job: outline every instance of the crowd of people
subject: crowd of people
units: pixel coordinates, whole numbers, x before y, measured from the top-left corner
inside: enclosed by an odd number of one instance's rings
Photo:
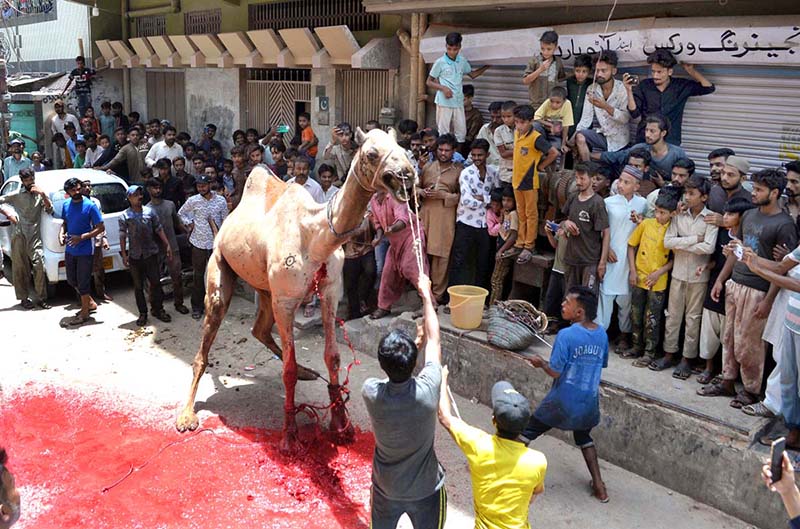
[[[363,389],[378,444],[374,466],[373,526],[392,527],[404,511],[424,525],[442,515],[444,474],[432,454],[433,410],[467,455],[474,480],[476,515],[490,525],[525,525],[528,502],[541,489],[546,463],[532,451],[523,476],[490,455],[501,444],[508,459],[551,427],[571,430],[587,461],[596,498],[607,500],[590,431],[598,422],[597,387],[608,358],[608,330],[619,330],[613,351],[636,367],[664,371],[683,381],[696,375],[699,396],[730,398],[730,405],[750,415],[783,418],[789,430],[787,447],[800,450],[800,406],[797,359],[800,354],[800,251],[798,235],[800,161],[752,172],[749,161],[724,145],[708,147],[709,177],[696,174],[696,164],[681,147],[683,114],[687,99],[712,93],[715,86],[690,64],[681,64],[689,79],[673,75],[678,61],[664,48],[649,55],[650,78],[626,74],[617,79],[618,56],[611,50],[577,57],[570,72],[555,54],[560,36],[547,30],[519,82],[529,87],[529,102],[495,101],[488,106],[489,123],[473,105],[475,87],[463,84],[463,76],[479,77],[489,66],[474,69],[462,55],[459,33],[446,35],[446,52],[433,64],[426,84],[435,91],[436,127],[423,127],[408,118],[397,123],[398,141],[418,170],[418,203],[425,273],[417,265],[408,208],[380,190],[371,200],[366,221],[345,244],[344,283],[349,317],[386,318],[410,284],[419,288],[426,327],[425,369],[413,378],[417,347],[410,337],[395,332],[382,339],[378,356],[389,380],[370,380]],[[332,199],[347,176],[358,147],[352,125],[343,122],[333,129],[331,141],[322,148],[306,113],[298,116],[298,134],[290,140],[274,131],[236,130],[227,158],[210,122],[197,139],[158,118],[141,124],[135,111],[126,115],[120,103],[102,102],[99,116],[88,103],[77,118],[58,100],[52,124],[54,155],[25,157],[21,141],[13,141],[3,165],[6,176],[19,173],[23,184],[18,193],[0,197],[0,204],[12,204],[17,212],[5,211],[16,225],[14,260],[26,261],[20,274],[34,274],[35,299],[20,285],[16,294],[25,307],[47,306],[42,290],[41,243],[31,227],[53,205],[35,186],[35,171],[85,166],[115,173],[127,182],[130,207],[119,220],[122,255],[132,274],[141,326],[147,322],[147,283],[153,316],[168,322],[158,279],[165,273],[173,277],[175,310],[184,313],[178,236],[188,233],[194,279],[191,297],[192,317],[203,317],[203,275],[218,227],[239,203],[249,171],[262,164],[287,183],[302,185],[319,204]],[[437,310],[448,312],[448,286],[470,284],[488,289],[487,306],[509,295],[509,272],[549,250],[555,252],[543,306],[557,335],[549,363],[538,357],[530,361],[556,380],[550,394],[532,415],[524,397],[503,383],[493,393],[496,436],[487,436],[453,417],[445,393],[447,374],[439,364]],[[90,295],[92,275],[103,286],[91,256],[104,248],[102,216],[85,183],[72,179],[64,187],[75,203],[63,213],[68,274],[83,302],[76,323],[82,323],[97,306]],[[574,174],[574,190],[540,228],[541,173],[568,166]],[[493,507],[489,492],[495,486],[518,487],[519,510]],[[768,375],[768,350],[776,364]],[[307,316],[314,312],[313,302],[303,306]]]

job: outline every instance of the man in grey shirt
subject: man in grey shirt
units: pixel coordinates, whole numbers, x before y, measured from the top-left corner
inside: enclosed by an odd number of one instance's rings
[[[182,265],[176,231],[182,228],[183,224],[178,216],[175,203],[163,198],[163,186],[161,180],[152,178],[147,181],[147,190],[151,198],[149,205],[157,214],[171,249],[171,258],[167,255],[166,248],[161,248],[159,254],[159,270],[163,269],[165,262],[172,282],[174,307],[176,311],[182,314],[188,314],[189,310],[184,304],[182,281]]]
[[[159,251],[157,237],[166,249],[167,256],[171,259],[172,251],[157,214],[151,207],[142,205],[143,191],[139,185],[132,185],[126,190],[130,207],[118,218],[119,228],[120,252],[125,266],[130,268],[139,316],[136,323],[140,326],[147,325],[147,305],[144,289],[145,279],[150,285],[150,299],[154,316],[164,322],[171,322],[171,317],[163,308],[163,292],[160,284],[158,255]]]
[[[371,421],[376,443],[373,461],[371,529],[395,529],[400,517],[406,512],[415,529],[442,528],[445,522],[447,503],[444,482],[444,473],[433,448],[442,375],[440,334],[437,315],[433,305],[430,280],[426,274],[420,274],[417,287],[423,303],[424,318],[425,364],[418,376],[411,376],[417,361],[418,347],[414,340],[401,330],[394,330],[384,337],[379,344],[378,360],[389,379],[370,378],[365,381],[362,393]]]

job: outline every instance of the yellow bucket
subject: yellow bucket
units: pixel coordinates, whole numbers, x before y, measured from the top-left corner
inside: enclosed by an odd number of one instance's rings
[[[451,322],[456,327],[461,329],[470,330],[478,328],[481,322],[485,300],[489,293],[486,289],[479,287],[467,285],[450,286],[447,291],[450,297]]]

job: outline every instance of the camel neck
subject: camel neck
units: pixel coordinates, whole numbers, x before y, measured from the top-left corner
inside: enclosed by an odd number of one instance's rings
[[[361,225],[371,197],[373,193],[363,188],[359,181],[368,182],[371,175],[363,175],[357,176],[352,169],[340,191],[331,199],[333,203],[331,207],[331,222],[336,233],[341,234],[347,233]],[[327,215],[327,208],[325,208],[325,226],[322,239],[323,244],[334,249],[346,241],[348,237],[338,237],[329,229]]]

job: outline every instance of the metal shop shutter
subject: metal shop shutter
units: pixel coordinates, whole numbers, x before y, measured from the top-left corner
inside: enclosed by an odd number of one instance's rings
[[[522,84],[522,75],[524,68],[520,66],[493,66],[481,76],[474,80],[464,77],[464,84],[472,84],[475,89],[474,106],[480,110],[484,116],[484,120],[488,122],[488,107],[490,102],[512,100],[519,104],[529,103],[528,87]]]
[[[716,67],[700,66],[701,71],[717,86],[714,94],[689,99],[684,112],[682,146],[697,165],[699,174],[707,174],[707,153],[716,148],[729,147],[749,160],[754,170],[775,166],[787,160],[800,158],[800,69],[764,67]],[[519,103],[528,102],[527,88],[521,82],[523,67],[492,67],[483,76],[471,81],[465,78],[465,84],[471,82],[476,88],[475,104],[488,120],[487,109],[490,102],[511,99]],[[645,68],[625,69],[643,75],[647,75]],[[677,66],[678,76],[683,72]],[[621,69],[618,78],[623,74]]]
[[[711,149],[722,147],[729,147],[750,161],[752,170],[773,167],[790,159],[798,159],[800,153],[800,70],[787,68],[751,67],[708,69],[707,77],[716,84],[716,91],[710,95],[690,99],[684,112],[682,146],[705,174],[707,170],[706,156]]]

